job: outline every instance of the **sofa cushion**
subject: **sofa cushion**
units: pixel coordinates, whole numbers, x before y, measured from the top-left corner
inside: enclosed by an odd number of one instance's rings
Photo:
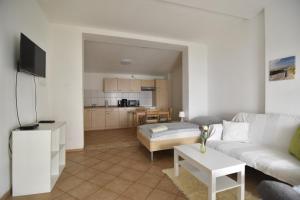
[[[272,147],[264,145],[250,143],[246,143],[227,141],[207,141],[207,146],[215,149],[244,162],[249,166],[258,170],[266,174],[293,185],[300,185],[300,161],[295,158],[289,154]]]
[[[260,114],[242,113],[238,113],[233,119],[232,121],[241,122],[247,122],[250,124],[249,131],[249,141],[258,144],[262,144],[274,147],[287,153],[291,139],[294,134],[296,129],[300,126],[300,117],[296,116],[279,114]]]
[[[247,122],[232,122],[223,120],[223,134],[222,139],[225,141],[233,141],[246,142],[248,141],[249,123]]]
[[[298,128],[296,132],[292,138],[291,141],[289,148],[289,152],[293,155],[299,160],[300,160],[300,128]]]
[[[210,125],[215,124],[222,123],[222,118],[215,116],[198,116],[200,117],[196,117],[190,120],[189,122],[197,124],[200,126],[205,125]]]

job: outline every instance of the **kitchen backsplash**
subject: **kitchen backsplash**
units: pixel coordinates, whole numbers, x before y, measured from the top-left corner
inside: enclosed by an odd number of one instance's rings
[[[133,100],[139,100],[140,102],[140,106],[153,106],[153,101],[152,97],[153,93],[152,91],[142,91],[139,93],[106,93],[101,90],[91,90],[85,89],[84,92],[84,105],[86,106],[90,106],[94,104],[98,106],[104,106],[105,104],[105,100],[107,100],[109,105],[111,106],[115,106],[118,104],[118,100],[124,99]]]

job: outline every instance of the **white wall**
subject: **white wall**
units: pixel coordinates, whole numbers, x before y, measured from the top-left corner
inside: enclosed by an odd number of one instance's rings
[[[284,1],[279,1],[266,8],[265,13],[266,35],[266,80],[266,97],[265,104],[266,106],[265,111],[268,113],[283,113],[287,114],[300,115],[300,108],[299,104],[300,100],[300,44],[300,26],[299,22],[300,16],[300,0],[286,0]],[[294,80],[274,81],[268,81],[269,65],[269,61],[278,58],[288,57],[289,56],[296,56],[296,76]]]
[[[256,18],[249,20],[241,21],[235,28],[228,32],[224,32],[223,37],[215,38],[215,40],[208,43],[208,110],[209,115],[217,115],[228,119],[232,118],[234,114],[241,111],[259,113],[264,112],[264,36],[264,13],[260,13]]]
[[[0,165],[0,197],[10,189],[10,162],[8,148],[8,139],[11,129],[18,127],[15,104],[15,85],[16,65],[19,54],[19,48],[20,32],[22,32],[30,38],[42,48],[47,51],[47,20],[39,7],[34,0],[21,1],[17,0],[1,0],[0,3],[0,84],[0,97],[1,101],[0,106],[0,156],[1,160]],[[35,119],[34,104],[34,86],[32,76],[21,73],[19,77],[19,109],[21,121],[23,123],[33,122]],[[38,110],[39,118],[46,118],[50,116],[50,111],[48,102],[49,98],[47,88],[48,80],[39,79],[37,82],[38,90]]]
[[[67,121],[68,126],[67,133],[67,148],[72,149],[83,148],[83,61],[83,54],[82,50],[83,38],[83,33],[99,34],[120,37],[130,38],[180,45],[186,50],[183,54],[183,69],[183,109],[193,117],[197,114],[206,115],[206,100],[198,95],[201,89],[205,90],[206,81],[205,77],[206,65],[206,46],[189,42],[149,36],[114,31],[110,30],[54,24],[51,24],[50,33],[51,69],[52,67],[51,77],[53,77],[52,81],[53,111],[54,119]],[[198,86],[188,89],[188,84]]]
[[[200,44],[194,44],[189,46],[188,51],[188,73],[187,71],[188,81],[188,119],[192,119],[199,116],[206,116],[208,113],[208,108],[207,73],[207,51],[206,47]],[[187,90],[184,86],[184,82],[186,82],[183,75],[183,89]],[[185,95],[183,92],[184,97],[185,99]],[[182,69],[185,70],[185,68]]]
[[[78,31],[75,29],[71,29],[61,26],[50,25],[49,32],[49,44],[50,51],[49,55],[50,59],[51,72],[49,73],[51,86],[52,106],[53,116],[55,120],[67,122],[66,135],[66,145],[67,149],[76,149],[83,148],[83,81],[83,54],[82,50],[83,46],[82,36],[82,32]]]

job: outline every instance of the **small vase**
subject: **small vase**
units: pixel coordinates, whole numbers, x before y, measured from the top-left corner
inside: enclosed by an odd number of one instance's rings
[[[201,153],[205,153],[206,151],[206,146],[204,141],[203,140],[200,144],[200,151]]]

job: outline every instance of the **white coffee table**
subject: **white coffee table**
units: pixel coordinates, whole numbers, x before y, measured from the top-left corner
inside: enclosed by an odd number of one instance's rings
[[[179,165],[185,169],[202,182],[208,186],[208,200],[216,200],[216,193],[226,190],[238,187],[238,199],[244,200],[245,192],[245,163],[233,158],[213,149],[207,147],[206,153],[200,153],[200,144],[192,144],[188,145],[182,145],[174,147],[174,166],[175,176],[179,176]],[[225,175],[233,174],[237,172],[237,181]]]

